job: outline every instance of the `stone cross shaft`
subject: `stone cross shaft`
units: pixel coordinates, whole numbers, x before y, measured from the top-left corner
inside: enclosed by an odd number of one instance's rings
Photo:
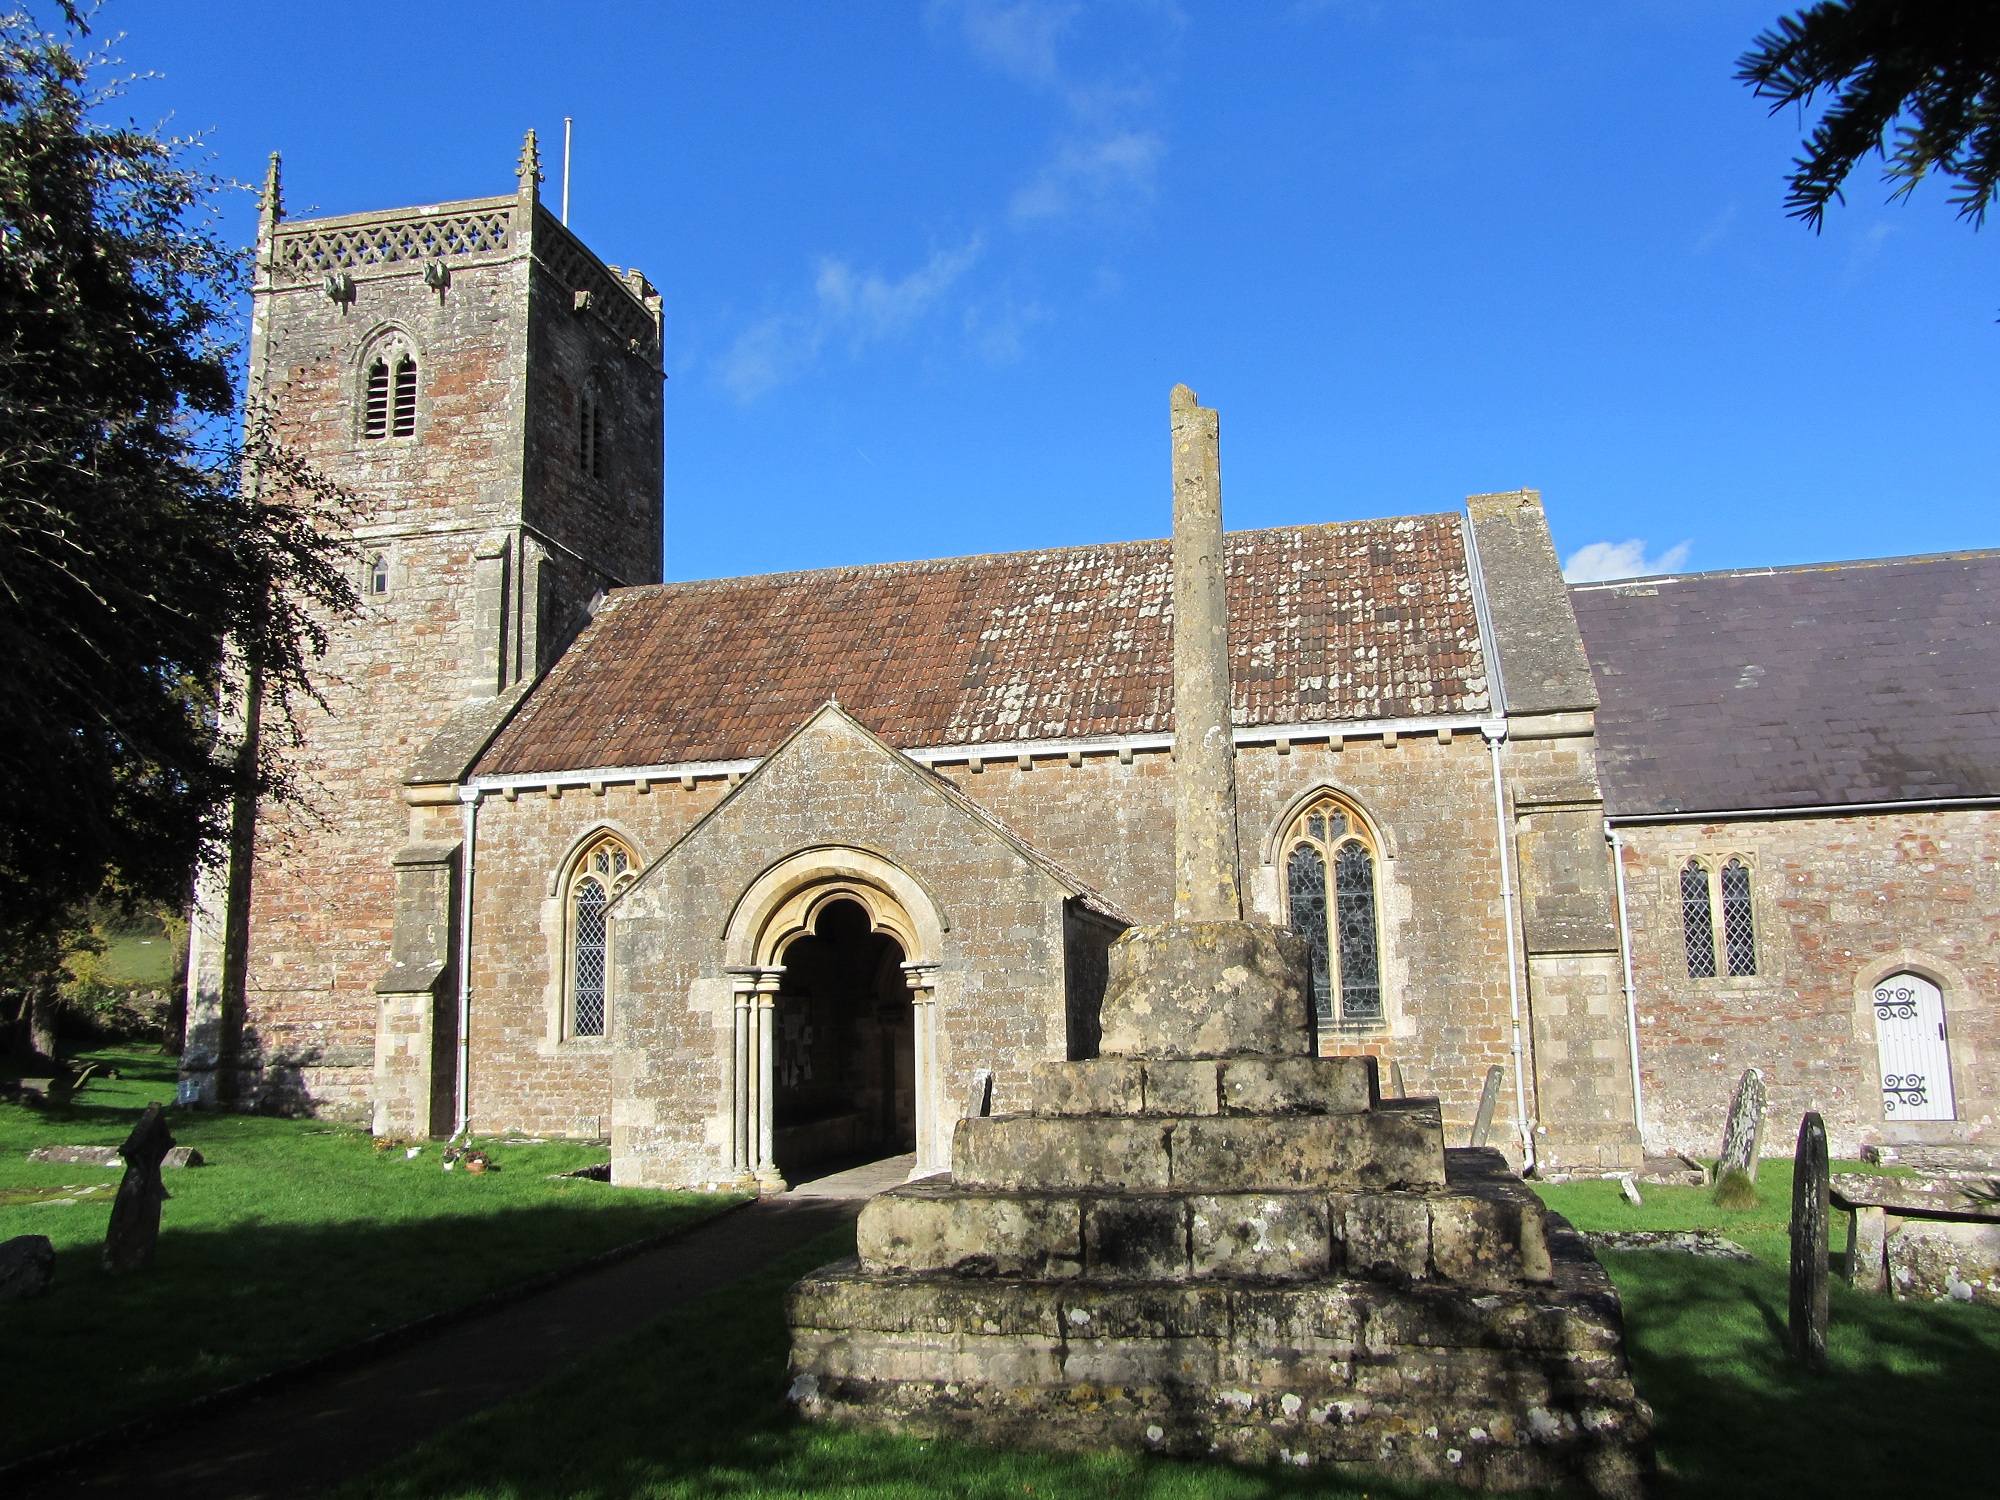
[[[1230,922],[1242,920],[1236,819],[1217,411],[1201,407],[1192,389],[1177,384],[1170,396],[1174,500],[1172,552],[1174,619],[1175,825],[1175,922]]]

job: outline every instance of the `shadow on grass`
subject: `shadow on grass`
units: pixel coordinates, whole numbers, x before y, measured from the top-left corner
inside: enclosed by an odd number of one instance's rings
[[[1992,1496],[2000,1486],[1993,1467],[1994,1400],[2000,1388],[2000,1312],[1985,1307],[1894,1302],[1833,1287],[1828,1372],[1813,1376],[1785,1355],[1787,1273],[1768,1263],[1748,1265],[1667,1254],[1625,1253],[1604,1257],[1625,1300],[1628,1342],[1638,1388],[1655,1407],[1668,1496]]]
[[[339,1500],[647,1500],[746,1500],[750,1497],[868,1497],[873,1500],[944,1496],[983,1500],[1017,1497],[1256,1500],[1311,1496],[1406,1500],[1464,1496],[1457,1488],[1347,1479],[1322,1471],[1255,1469],[1117,1455],[1032,1454],[863,1434],[801,1423],[783,1405],[788,1347],[781,1302],[785,1288],[810,1269],[853,1252],[852,1228],[823,1237],[765,1271],[674,1313],[531,1392],[449,1430],[405,1458],[338,1492]]]
[[[177,1181],[153,1272],[119,1278],[104,1275],[99,1256],[109,1200],[6,1210],[6,1233],[24,1224],[69,1230],[56,1255],[56,1285],[47,1297],[0,1307],[0,1462],[20,1458],[143,1413],[306,1360],[606,1252],[707,1218],[733,1200],[635,1192],[586,1183],[531,1203],[481,1197],[478,1185],[447,1182],[457,1204],[385,1192],[379,1216],[370,1216],[350,1186],[329,1188],[334,1202],[321,1222],[298,1222],[316,1187],[308,1180],[274,1185],[274,1197],[291,1190],[281,1223],[229,1201],[213,1207],[229,1221],[177,1227],[173,1215],[197,1190]]]

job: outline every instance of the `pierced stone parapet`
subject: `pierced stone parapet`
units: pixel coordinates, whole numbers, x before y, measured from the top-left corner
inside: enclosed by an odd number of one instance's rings
[[[451,212],[345,223],[304,224],[276,231],[272,255],[273,279],[280,285],[310,284],[331,274],[406,264],[421,266],[439,259],[503,253],[511,247],[511,206],[506,204]]]

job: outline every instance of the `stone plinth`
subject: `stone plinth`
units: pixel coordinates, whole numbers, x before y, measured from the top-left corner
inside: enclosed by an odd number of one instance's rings
[[[1105,1056],[1144,1056],[1163,1059],[1247,1054],[1277,1056],[1305,1055],[1313,1051],[1305,940],[1260,922],[1215,921],[1130,929],[1110,947],[1100,1050]]]
[[[808,1276],[791,1294],[793,1400],[809,1418],[1013,1446],[1137,1451],[1335,1466],[1505,1490],[1580,1480],[1600,1495],[1641,1495],[1650,1469],[1650,1417],[1628,1380],[1617,1297],[1586,1246],[1487,1150],[1446,1151],[1433,1100],[1381,1100],[1373,1059],[1235,1054],[1209,1058],[1124,1056],[1038,1067],[1033,1112],[959,1121],[952,1174],[906,1185],[872,1199],[858,1223],[858,1257]]]

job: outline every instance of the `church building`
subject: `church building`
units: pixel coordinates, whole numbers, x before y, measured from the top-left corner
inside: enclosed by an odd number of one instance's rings
[[[662,584],[662,300],[643,274],[603,263],[544,206],[532,134],[512,194],[418,208],[286,221],[273,164],[258,240],[249,380],[286,439],[359,499],[358,616],[334,624],[321,707],[302,720],[314,806],[259,808],[254,837],[202,890],[192,957],[184,1103],[353,1118],[395,1137],[520,1133],[608,1139],[618,1183],[778,1187],[841,1163],[914,1153],[916,1173],[947,1171],[959,1117],[1021,1108],[1034,1062],[1094,1056],[1109,949],[1127,927],[1166,920],[1173,902],[1171,573],[1164,540]],[[1454,1144],[1476,1132],[1543,1173],[1642,1171],[1646,1153],[1713,1154],[1736,1075],[1764,1069],[1778,1139],[1808,1107],[1824,1113],[1838,1153],[1882,1141],[1993,1142],[2000,1103],[2000,686],[1992,662],[2000,553],[1565,585],[1537,493],[1517,489],[1432,514],[1230,533],[1225,552],[1241,868],[1247,913],[1309,939],[1319,1052],[1378,1056],[1385,1085],[1438,1098]]]

